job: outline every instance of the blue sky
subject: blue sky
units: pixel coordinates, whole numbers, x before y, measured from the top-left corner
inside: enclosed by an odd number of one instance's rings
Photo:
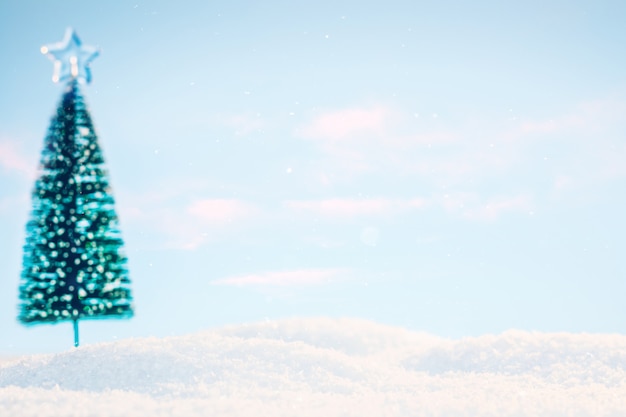
[[[71,324],[24,328],[15,320],[24,231],[42,141],[63,87],[51,82],[52,63],[38,51],[42,45],[62,40],[66,27],[73,26],[84,43],[102,49],[92,66],[93,83],[83,88],[106,157],[126,246],[137,307],[133,320],[84,322],[81,335],[85,344],[134,336],[179,334],[220,325],[296,316],[342,316],[359,317],[450,337],[500,332],[512,328],[543,331],[626,332],[625,188],[626,184],[626,30],[623,25],[626,4],[620,1],[436,2],[408,1],[364,2],[183,2],[150,1],[82,2],[9,1],[0,3],[0,231],[0,352],[13,353],[63,350],[71,346]]]

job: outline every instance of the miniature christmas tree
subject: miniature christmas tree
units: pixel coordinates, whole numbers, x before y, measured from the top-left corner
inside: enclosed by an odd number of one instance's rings
[[[74,326],[74,345],[79,345],[78,324],[80,319],[132,318],[133,312],[130,284],[119,226],[103,157],[92,122],[79,88],[79,82],[90,82],[89,62],[99,53],[93,48],[83,46],[73,30],[69,28],[63,42],[42,48],[42,52],[51,57],[55,63],[53,82],[67,81],[64,93],[49,127],[41,157],[39,172],[32,195],[33,210],[26,227],[26,240],[19,294],[20,302],[19,321],[26,325],[72,321]]]

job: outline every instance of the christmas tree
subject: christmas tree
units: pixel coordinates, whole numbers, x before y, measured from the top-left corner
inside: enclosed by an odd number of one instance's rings
[[[56,112],[53,117],[46,136],[37,178],[32,195],[32,213],[26,227],[26,240],[19,292],[20,303],[18,320],[25,325],[66,321],[73,321],[75,346],[79,345],[78,322],[82,319],[115,318],[129,318],[134,314],[126,259],[104,160],[92,122],[79,87],[79,82],[89,83],[90,79],[89,63],[99,52],[93,48],[83,46],[73,30],[68,28],[63,42],[42,48],[42,52],[53,58],[55,71],[52,81],[59,82],[66,81],[66,87]]]

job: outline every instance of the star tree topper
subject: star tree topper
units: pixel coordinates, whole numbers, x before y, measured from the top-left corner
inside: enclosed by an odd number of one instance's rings
[[[91,46],[83,45],[73,28],[67,28],[65,34],[64,39],[60,42],[53,44],[46,45],[41,47],[41,52],[49,57],[54,63],[54,71],[52,79],[55,83],[67,80],[76,80],[80,82],[90,83],[91,79],[90,62],[99,55],[99,50]]]

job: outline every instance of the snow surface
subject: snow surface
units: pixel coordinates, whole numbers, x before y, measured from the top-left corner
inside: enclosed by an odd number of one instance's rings
[[[181,337],[133,339],[81,347],[64,353],[11,358],[0,361],[0,417],[91,416],[256,416],[499,416],[626,416],[626,336],[602,334],[537,333],[511,330],[502,334],[452,340],[355,319],[293,319],[227,327]]]

